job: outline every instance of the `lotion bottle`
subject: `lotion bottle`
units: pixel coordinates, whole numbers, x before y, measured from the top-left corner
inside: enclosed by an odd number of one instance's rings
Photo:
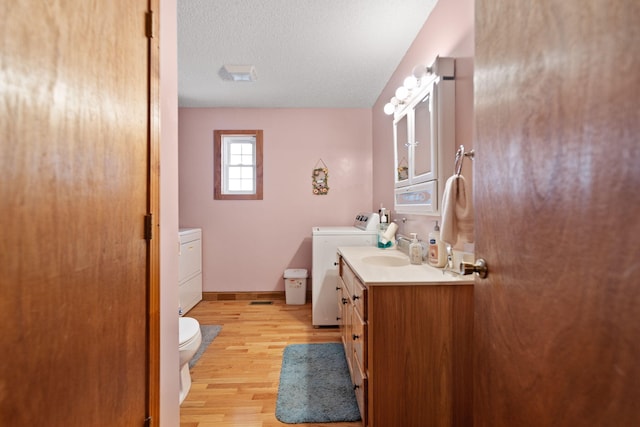
[[[435,226],[433,231],[429,233],[429,265],[436,267],[445,267],[447,255],[444,243],[440,238],[440,229],[438,225],[438,221],[435,221]]]
[[[411,264],[420,265],[422,264],[422,245],[418,242],[416,233],[411,233],[412,240],[409,246],[409,256]]]
[[[381,208],[380,213],[380,221],[378,233],[378,240],[377,244],[378,248],[388,248],[392,246],[392,242],[388,240],[384,237],[389,225],[387,221],[388,221],[388,216],[385,208]]]

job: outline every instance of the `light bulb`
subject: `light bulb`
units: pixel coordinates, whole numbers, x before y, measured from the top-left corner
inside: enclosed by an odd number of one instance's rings
[[[405,100],[408,96],[409,95],[409,91],[406,87],[402,86],[398,88],[395,93],[396,97],[401,101]]]
[[[400,102],[395,96],[391,98],[390,102],[394,107],[400,104]]]
[[[420,64],[414,67],[412,71],[413,76],[417,79],[419,79],[424,76],[426,68],[424,65]]]
[[[390,102],[384,105],[384,112],[386,115],[390,115],[394,113],[395,109],[394,105]]]
[[[417,83],[418,83],[417,79],[415,76],[411,75],[411,76],[406,77],[403,84],[406,89],[411,90],[417,87]]]

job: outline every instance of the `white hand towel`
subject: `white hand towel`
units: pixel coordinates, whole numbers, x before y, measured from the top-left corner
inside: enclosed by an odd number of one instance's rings
[[[459,239],[464,243],[474,243],[474,217],[471,194],[467,191],[464,177],[461,175],[453,175],[446,181],[442,202],[442,209],[441,230],[440,234],[441,240],[453,246],[457,243]]]

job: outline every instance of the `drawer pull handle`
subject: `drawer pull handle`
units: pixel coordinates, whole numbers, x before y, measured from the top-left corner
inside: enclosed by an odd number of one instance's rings
[[[336,317],[336,321],[340,321],[341,319],[341,317]]]
[[[360,338],[360,336],[355,334],[353,334],[352,337],[354,341]]]
[[[350,301],[348,299],[343,297],[342,299],[342,303],[345,304],[346,304]]]
[[[359,299],[361,298],[357,295],[353,295],[353,299],[354,301],[358,299]]]
[[[355,383],[353,387],[354,391],[360,388],[360,386],[356,384]]]
[[[340,290],[342,288],[338,286],[337,285],[335,289],[338,290]]]

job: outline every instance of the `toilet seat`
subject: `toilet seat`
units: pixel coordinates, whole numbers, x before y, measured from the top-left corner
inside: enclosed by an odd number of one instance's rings
[[[194,341],[198,339],[199,334],[200,330],[200,326],[197,320],[193,318],[183,317],[179,319],[179,348],[186,347]]]

